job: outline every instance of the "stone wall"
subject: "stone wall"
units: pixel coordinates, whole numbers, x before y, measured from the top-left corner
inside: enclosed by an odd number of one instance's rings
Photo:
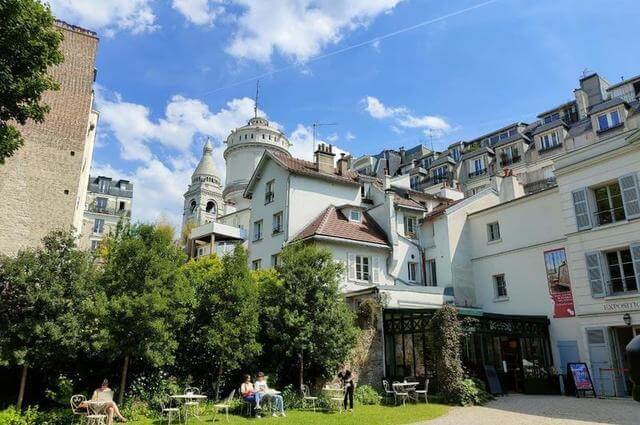
[[[12,254],[21,248],[37,245],[48,232],[57,228],[69,228],[72,224],[76,208],[83,208],[79,194],[80,181],[82,170],[92,164],[83,164],[84,152],[92,104],[92,89],[98,40],[94,33],[59,22],[57,25],[65,35],[61,47],[65,58],[64,62],[50,71],[60,83],[60,91],[44,93],[43,102],[50,105],[51,109],[42,125],[31,122],[20,128],[26,143],[0,167],[0,254]]]

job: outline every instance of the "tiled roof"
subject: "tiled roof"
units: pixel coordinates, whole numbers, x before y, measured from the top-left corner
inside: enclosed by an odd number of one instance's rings
[[[394,203],[398,205],[419,209],[424,209],[424,206],[417,202],[412,199],[403,197],[398,195],[397,195],[395,196],[394,197]]]
[[[334,173],[326,173],[318,171],[316,164],[313,162],[304,160],[279,153],[271,153],[271,156],[283,167],[292,173],[331,180],[344,183],[353,184],[358,184],[358,173],[349,170],[345,175],[340,175],[334,167]]]
[[[385,234],[371,218],[364,211],[362,214],[362,222],[360,223],[350,221],[334,206],[330,206],[297,235],[293,240],[301,240],[317,236],[325,236],[362,242],[384,245],[389,245]]]
[[[427,219],[431,219],[440,215],[448,208],[458,203],[463,201],[465,199],[460,199],[453,201],[449,201],[438,206],[434,208],[427,214],[425,218]]]

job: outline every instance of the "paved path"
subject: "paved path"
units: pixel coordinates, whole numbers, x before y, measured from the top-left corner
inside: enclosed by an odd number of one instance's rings
[[[558,396],[510,395],[505,397],[500,397],[484,406],[476,407],[453,408],[448,414],[440,418],[423,423],[425,425],[554,425],[558,424],[569,425],[604,424],[640,425],[640,403],[627,399],[603,399],[583,398],[579,399],[571,397]]]

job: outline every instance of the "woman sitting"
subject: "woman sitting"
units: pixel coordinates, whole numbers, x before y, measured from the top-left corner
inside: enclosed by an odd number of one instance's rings
[[[247,374],[243,376],[244,380],[241,386],[240,391],[244,401],[251,404],[255,403],[256,416],[259,416],[259,411],[261,410],[260,403],[261,398],[262,394],[255,391],[254,387],[251,381],[251,376]]]
[[[284,409],[283,397],[274,390],[273,390],[268,387],[264,373],[260,372],[257,375],[257,380],[255,384],[255,388],[256,394],[262,394],[263,399],[273,400],[274,404],[274,411],[272,412],[272,416],[276,416],[276,411],[278,411],[281,416],[286,417]]]
[[[107,425],[112,425],[114,414],[121,422],[128,422],[121,414],[116,404],[113,400],[113,396],[114,392],[109,387],[108,379],[104,379],[100,387],[95,390],[91,398],[91,402],[97,402],[97,410],[107,413]],[[89,405],[85,402],[80,405],[80,407],[86,407]]]

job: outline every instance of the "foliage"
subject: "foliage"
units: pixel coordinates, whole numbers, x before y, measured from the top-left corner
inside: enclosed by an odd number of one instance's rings
[[[295,389],[293,385],[289,384],[284,387],[282,391],[282,395],[285,407],[288,409],[297,409],[302,408],[304,404],[303,402],[303,398],[300,392]]]
[[[357,404],[366,405],[377,405],[381,403],[381,397],[378,391],[374,388],[370,386],[366,385],[357,386],[354,393],[354,399]]]
[[[141,361],[152,367],[159,367],[172,363],[178,343],[176,337],[187,318],[187,313],[193,302],[193,294],[190,286],[180,268],[186,259],[184,252],[172,242],[173,232],[167,230],[165,226],[154,226],[146,224],[121,226],[104,241],[105,251],[103,271],[99,283],[104,290],[101,306],[96,311],[100,326],[96,331],[95,350],[107,352],[114,359],[124,359],[121,379],[125,381],[129,359]],[[125,388],[119,388],[120,394],[124,394]]]
[[[12,407],[3,411],[0,411],[0,424],[5,425],[66,425],[74,423],[75,419],[72,414],[68,409],[64,410],[55,410],[48,412],[40,412],[37,406],[33,407],[29,407],[21,412]]]
[[[357,309],[356,315],[358,326],[362,329],[374,329],[377,325],[382,308],[381,302],[376,298],[367,298],[361,302]]]
[[[158,417],[157,410],[152,409],[149,404],[146,400],[135,397],[135,398],[128,399],[121,412],[128,420],[132,421],[136,421],[143,420],[147,418],[154,418]]]
[[[0,330],[0,361],[15,366],[22,366],[24,371],[29,367],[46,367],[74,357],[84,348],[86,338],[85,319],[92,308],[92,292],[91,283],[93,279],[90,257],[77,249],[75,236],[72,231],[55,231],[44,237],[41,247],[20,251],[14,258],[0,257],[0,323],[4,323]],[[18,400],[20,405],[21,397],[19,393]]]
[[[129,387],[127,394],[132,400],[143,400],[147,402],[152,409],[159,411],[162,403],[167,403],[170,395],[180,393],[181,389],[175,377],[170,376],[167,372],[161,370],[157,370],[151,373],[143,373],[137,376],[132,381]]]
[[[291,383],[295,381],[298,388],[304,381],[304,376],[311,382],[331,376],[337,366],[344,362],[355,342],[357,334],[353,316],[338,289],[338,282],[343,270],[342,264],[333,260],[330,252],[313,244],[294,244],[286,247],[281,254],[281,264],[277,269],[279,277],[273,276],[264,276],[260,282],[261,318],[261,332],[260,337],[263,344],[264,360],[272,369],[277,370],[283,383]]]
[[[258,329],[258,294],[247,265],[247,253],[241,245],[237,245],[233,253],[224,256],[221,260],[215,256],[211,256],[187,263],[182,269],[185,278],[192,284],[195,291],[195,301],[187,322],[181,333],[181,341],[178,364],[183,365],[189,374],[219,382],[223,374],[235,371],[259,353],[260,347],[256,340]]]
[[[436,373],[441,394],[445,403],[462,404],[464,400],[465,389],[463,385],[464,373],[460,353],[460,349],[464,333],[456,308],[447,303],[435,312],[428,324],[430,335],[429,339]]]
[[[71,397],[74,393],[73,381],[70,378],[63,374],[58,375],[58,376],[53,384],[52,388],[48,388],[45,390],[45,394],[48,399],[62,405],[68,404]]]
[[[0,164],[4,163],[6,158],[11,156],[24,142],[19,130],[8,122],[14,121],[23,125],[30,119],[40,123],[50,108],[40,102],[42,94],[48,90],[57,90],[59,85],[47,72],[48,68],[63,61],[63,57],[58,48],[63,37],[53,24],[53,17],[48,6],[37,0],[2,0],[0,4],[0,74],[0,150]]]
[[[460,401],[460,405],[482,405],[494,398],[486,391],[485,383],[476,378],[467,378],[462,381],[462,389]]]

